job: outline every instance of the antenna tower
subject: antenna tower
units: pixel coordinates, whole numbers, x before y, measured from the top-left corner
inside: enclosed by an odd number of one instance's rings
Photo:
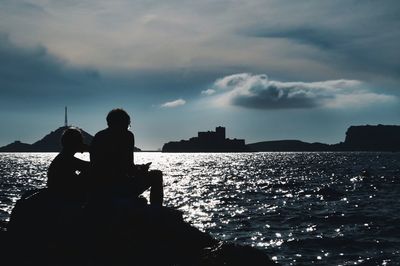
[[[65,117],[64,126],[67,127],[68,127],[68,123],[67,110],[67,106],[65,106]]]

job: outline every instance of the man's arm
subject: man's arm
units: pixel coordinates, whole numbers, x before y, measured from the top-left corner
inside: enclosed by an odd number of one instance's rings
[[[127,158],[127,165],[129,165],[128,169],[129,173],[129,174],[134,176],[137,172],[137,167],[134,162],[134,146],[135,140],[134,135],[132,132],[128,131],[129,134],[127,146],[128,148],[127,153],[128,151]]]
[[[130,161],[134,167],[135,164],[134,161],[134,154],[135,140],[133,132],[132,134],[132,139],[131,143],[132,143],[130,155],[131,155]]]
[[[90,162],[82,160],[78,158],[74,157],[73,160],[73,165],[74,169],[79,170],[81,172],[86,172],[88,171],[90,166]]]

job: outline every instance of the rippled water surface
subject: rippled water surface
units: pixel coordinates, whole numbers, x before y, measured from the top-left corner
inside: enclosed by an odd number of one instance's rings
[[[400,265],[400,153],[221,153],[179,154],[159,153],[135,153],[137,163],[153,162],[151,168],[163,170],[165,177],[165,187],[166,205],[182,209],[186,220],[217,238],[242,244],[248,244],[264,250],[274,259],[284,265]],[[7,220],[13,205],[23,192],[30,189],[44,187],[47,168],[56,153],[0,153],[0,220]],[[79,156],[88,160],[88,154]]]

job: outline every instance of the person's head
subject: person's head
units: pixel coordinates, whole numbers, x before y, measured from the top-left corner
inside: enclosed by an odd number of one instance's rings
[[[129,128],[131,122],[130,117],[126,111],[120,108],[118,108],[110,111],[107,116],[106,120],[109,128],[116,129],[125,130]]]
[[[63,149],[68,151],[75,152],[83,152],[87,149],[87,145],[83,143],[83,138],[82,134],[80,130],[76,128],[71,127],[66,129],[63,133],[61,138],[61,142]]]

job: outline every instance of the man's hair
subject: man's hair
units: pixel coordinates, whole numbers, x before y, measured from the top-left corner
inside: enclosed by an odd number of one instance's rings
[[[128,128],[131,122],[130,117],[126,111],[120,108],[116,108],[118,109],[114,109],[109,112],[106,119],[107,121],[108,126],[112,128]]]
[[[83,138],[82,134],[80,130],[76,128],[70,127],[70,128],[65,129],[61,137],[61,143],[64,149],[65,148],[71,148],[78,147],[83,145]]]

